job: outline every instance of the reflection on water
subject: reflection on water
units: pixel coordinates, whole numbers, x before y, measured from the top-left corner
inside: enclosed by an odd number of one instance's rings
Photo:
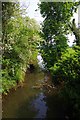
[[[46,102],[44,101],[46,96],[42,93],[40,93],[35,100],[32,101],[32,105],[37,111],[37,116],[36,114],[35,118],[46,118],[47,109]]]
[[[24,87],[23,88],[19,88],[15,91],[12,91],[9,95],[4,98],[3,99],[3,118],[31,118],[40,117],[40,115],[43,116],[45,116],[46,112],[47,109],[46,104],[44,101],[45,96],[44,95],[42,92],[42,89],[33,89],[33,85],[34,86],[37,84],[35,83],[39,84],[43,83],[44,79],[44,73],[31,73],[29,76],[27,73],[26,77],[26,81],[25,79]],[[43,110],[44,108],[44,112],[43,114]]]
[[[38,72],[40,73],[33,72],[35,73],[27,74],[25,78],[24,87],[20,88],[19,88],[15,91],[10,92],[9,96],[3,97],[3,118],[35,118],[33,119],[38,118],[54,118],[54,120],[60,120],[60,116],[62,118],[64,118],[64,112],[65,110],[63,105],[62,107],[62,100],[60,103],[60,99],[59,101],[58,97],[54,97],[51,95],[47,94],[47,91],[43,90],[43,88],[41,89],[35,89],[32,87],[36,85],[36,83],[39,84],[43,84],[45,79],[45,77],[44,73]]]

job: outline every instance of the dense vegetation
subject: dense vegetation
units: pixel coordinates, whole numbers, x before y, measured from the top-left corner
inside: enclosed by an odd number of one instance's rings
[[[37,62],[37,58],[38,52],[37,48],[40,48],[39,52],[41,52],[42,57],[44,61],[45,67],[45,69],[51,73],[53,79],[52,80],[55,85],[63,85],[61,88],[60,95],[65,98],[67,102],[69,102],[73,111],[72,113],[72,117],[76,118],[76,114],[77,114],[77,118],[80,118],[80,79],[80,28],[77,28],[75,23],[75,19],[74,18],[71,22],[71,19],[73,15],[77,10],[77,8],[79,4],[79,2],[43,2],[39,4],[40,11],[43,17],[45,18],[42,25],[42,30],[41,32],[40,27],[34,19],[31,19],[27,16],[26,15],[25,10],[21,8],[18,2],[14,3],[10,2],[2,2],[2,42],[1,46],[2,52],[2,67],[1,71],[2,75],[2,89],[0,89],[0,92],[2,92],[6,94],[10,89],[23,82],[25,74],[26,71],[30,64],[36,64]],[[68,44],[68,35],[69,33],[73,33],[75,35],[75,39],[73,45],[70,47]],[[42,39],[43,36],[43,41]]]
[[[72,117],[79,119],[80,119],[80,29],[76,27],[75,20],[74,18],[71,22],[71,18],[76,11],[79,4],[79,2],[60,2],[62,3],[56,2],[43,2],[39,5],[42,16],[45,18],[43,23],[42,30],[42,35],[44,39],[44,40],[41,44],[41,54],[43,58],[45,64],[45,68],[51,73],[53,80],[54,84],[56,85],[63,84],[62,91],[60,94],[64,97],[67,102],[69,102],[73,111],[71,114],[72,114]],[[69,47],[68,43],[68,39],[67,35],[70,33],[72,33],[76,36],[75,37],[74,43],[72,47]]]
[[[2,89],[0,91],[1,91],[6,94],[10,90],[8,89],[12,88],[23,81],[24,79],[25,73],[27,69],[28,67],[29,69],[29,64],[36,64],[37,62],[37,58],[38,50],[36,49],[39,44],[39,42],[41,39],[39,33],[40,28],[36,21],[34,19],[30,19],[30,18],[26,16],[25,11],[23,8],[22,9],[17,1],[17,3],[9,2],[2,2],[2,71],[1,69],[2,75]]]

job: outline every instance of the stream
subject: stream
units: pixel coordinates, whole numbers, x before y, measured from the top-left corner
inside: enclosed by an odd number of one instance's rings
[[[49,91],[45,88],[43,87],[37,88],[37,85],[41,84],[40,85],[45,83],[45,79],[50,82],[50,78],[45,73],[41,72],[34,72],[32,73],[26,74],[25,80],[23,84],[24,84],[23,87],[20,87],[15,90],[16,91],[12,90],[7,96],[4,97],[3,95],[3,102],[2,106],[3,110],[2,114],[3,118],[31,118],[33,119],[38,118],[42,118],[46,119],[51,118],[55,118],[52,120],[60,120],[60,117],[63,120],[66,118],[65,115],[65,108],[62,101],[60,100],[59,99],[56,95],[54,95]],[[54,92],[54,89],[53,90]]]

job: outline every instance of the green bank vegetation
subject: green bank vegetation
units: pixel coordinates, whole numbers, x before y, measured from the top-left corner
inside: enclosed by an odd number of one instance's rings
[[[38,50],[36,49],[39,44],[39,43],[41,40],[39,33],[40,29],[40,27],[37,22],[33,19],[30,19],[26,14],[26,10],[20,7],[20,5],[17,1],[17,3],[9,2],[2,2],[2,45],[2,67],[1,71],[2,75],[2,87],[1,91],[6,94],[8,93],[8,91],[19,83],[21,83],[24,79],[25,73],[27,69],[28,67],[29,69],[29,64],[33,64],[36,65],[37,63],[37,58]]]
[[[71,113],[74,118],[80,119],[80,28],[76,27],[75,20],[76,19],[71,19],[73,15],[77,10],[78,6],[80,3],[78,2],[41,2],[43,3],[39,4],[41,15],[45,18],[43,23],[42,26],[42,35],[44,39],[44,40],[41,44],[41,54],[43,58],[45,66],[46,69],[50,72],[52,76],[52,80],[55,85],[63,85],[63,86],[60,92],[60,95],[64,97],[64,98],[70,105],[73,112]],[[74,44],[70,47],[68,44],[68,39],[67,35],[72,32],[75,36]]]

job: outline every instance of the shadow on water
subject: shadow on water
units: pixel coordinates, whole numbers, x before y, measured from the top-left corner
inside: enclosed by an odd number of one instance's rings
[[[61,101],[61,97],[60,99],[57,95],[53,96],[47,96],[46,99],[48,108],[47,111],[46,117],[47,119],[50,118],[54,118],[54,120],[61,120],[59,119],[63,120],[67,120],[66,117],[66,113],[65,115],[66,110],[64,104],[62,99]]]
[[[63,119],[61,120],[65,120],[65,108],[63,104],[62,100],[59,99],[58,96],[50,95],[52,94],[47,94],[47,91],[46,90],[42,88],[38,89],[34,89],[33,86],[37,85],[35,84],[40,84],[44,83],[44,80],[46,75],[44,73],[40,72],[36,72],[32,73],[26,74],[24,85],[24,87],[20,88],[19,88],[15,91],[10,92],[8,96],[4,97],[3,98],[3,118],[35,118],[33,119],[38,118],[44,118],[46,119],[51,118],[55,118],[52,120],[60,120],[61,117]]]

